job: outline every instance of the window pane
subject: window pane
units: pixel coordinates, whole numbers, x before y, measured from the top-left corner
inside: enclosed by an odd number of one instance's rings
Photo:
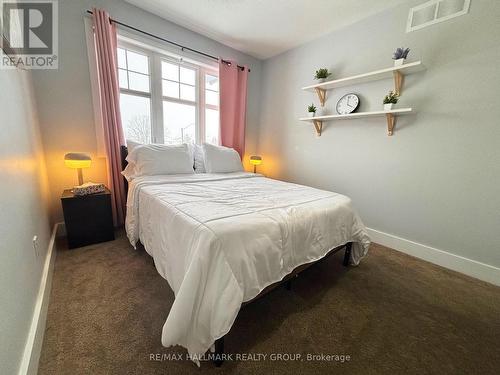
[[[181,84],[180,89],[180,95],[181,99],[192,101],[194,102],[195,100],[195,87],[193,86]]]
[[[119,87],[127,89],[128,88],[127,71],[122,69],[120,69],[118,70],[119,74]]]
[[[167,144],[194,143],[196,138],[195,136],[196,120],[196,111],[194,105],[188,105],[164,101],[163,104],[164,132],[164,143]]]
[[[118,58],[118,67],[124,69],[126,69],[126,63],[125,50],[121,48],[118,48],[117,52]]]
[[[214,105],[218,106],[219,104],[219,97],[218,93],[213,91],[207,90],[205,90],[205,98],[206,104]]]
[[[219,111],[207,108],[205,112],[205,142],[219,145]]]
[[[133,70],[131,71],[139,72],[145,74],[149,74],[148,58],[147,56],[130,51],[127,50],[127,58],[128,70]]]
[[[129,71],[129,89],[139,91],[145,92],[149,92],[150,91],[149,84],[149,77],[150,76],[137,73],[134,73]]]
[[[187,84],[194,85],[195,85],[195,79],[196,73],[195,75],[195,70],[186,68],[184,67],[180,67],[180,82]]]
[[[162,80],[162,86],[163,96],[166,96],[175,98],[179,98],[179,85],[178,83],[164,80]]]
[[[218,77],[207,74],[205,76],[205,88],[211,90],[215,91],[219,91],[219,81]]]
[[[124,133],[126,138],[132,140],[143,143],[151,143],[150,103],[150,99],[148,98],[125,94],[120,94],[120,108]]]
[[[179,81],[179,66],[177,65],[168,63],[164,61],[162,61],[162,78],[164,79],[168,79],[174,81]]]

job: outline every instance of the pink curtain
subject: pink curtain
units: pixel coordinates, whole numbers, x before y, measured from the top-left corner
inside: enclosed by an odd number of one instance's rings
[[[103,10],[93,8],[93,22],[95,38],[97,63],[102,120],[104,131],[104,136],[107,158],[108,180],[108,186],[112,193],[112,204],[113,218],[115,226],[119,226],[124,223],[126,204],[126,196],[121,170],[120,146],[125,144],[124,136],[122,126],[119,105],[119,91],[117,71],[117,38],[115,25],[110,22],[109,14]]]
[[[240,155],[243,159],[245,144],[246,103],[247,91],[248,68],[244,66],[244,69],[239,68],[236,62],[232,61],[228,64],[219,59],[220,106],[220,118],[221,142],[223,146],[234,148]]]

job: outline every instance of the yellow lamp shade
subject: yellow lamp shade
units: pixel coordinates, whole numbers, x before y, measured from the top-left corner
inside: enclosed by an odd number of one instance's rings
[[[250,159],[250,164],[255,165],[253,166],[261,165],[262,163],[262,157],[260,156],[251,156]]]
[[[75,169],[85,168],[89,168],[91,165],[91,159],[89,155],[82,153],[67,153],[64,160],[67,167]]]

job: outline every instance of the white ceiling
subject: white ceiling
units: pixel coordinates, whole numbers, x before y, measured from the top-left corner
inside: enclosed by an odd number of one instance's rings
[[[193,31],[197,32],[240,51],[261,59],[266,59],[337,29],[408,0],[125,0],[128,2]]]

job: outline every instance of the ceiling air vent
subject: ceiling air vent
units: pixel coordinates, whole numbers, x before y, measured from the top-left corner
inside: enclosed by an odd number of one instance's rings
[[[406,32],[410,32],[421,29],[434,24],[446,21],[453,18],[467,14],[469,10],[471,0],[431,0],[410,9],[407,25]]]

